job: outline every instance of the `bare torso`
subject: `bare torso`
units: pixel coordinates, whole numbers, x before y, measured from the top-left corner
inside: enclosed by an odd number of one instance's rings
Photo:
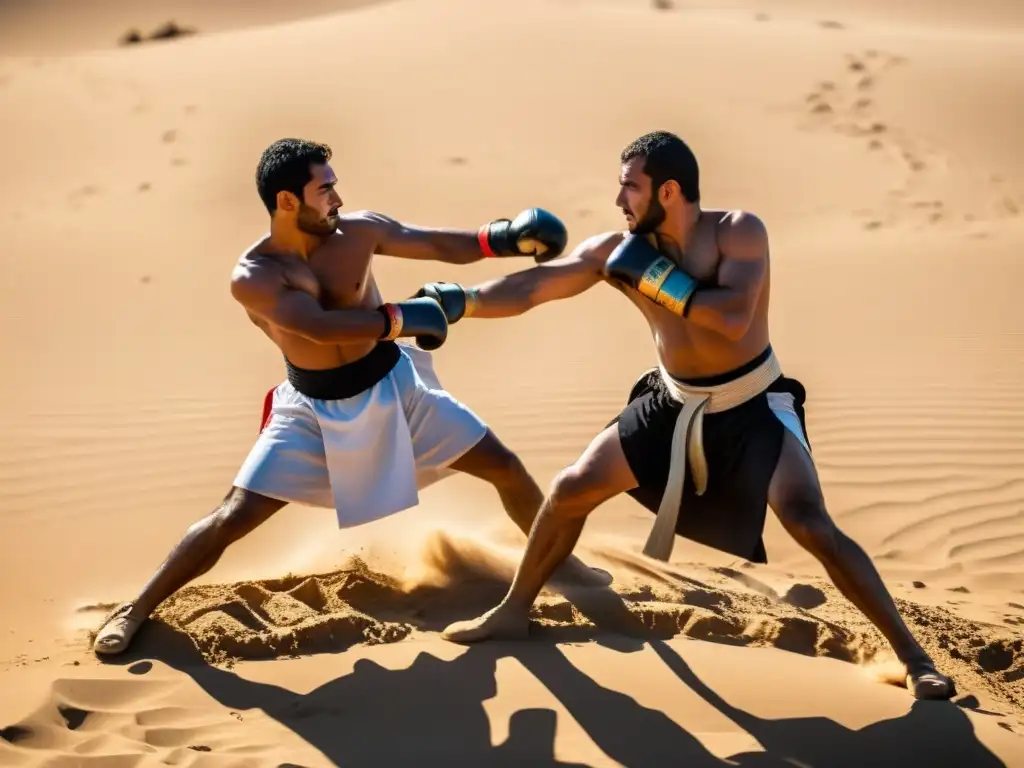
[[[251,269],[274,270],[289,287],[310,294],[324,310],[361,308],[374,309],[381,305],[382,300],[372,273],[373,242],[357,223],[343,217],[338,232],[330,237],[311,254],[308,261],[297,256],[266,253],[267,238],[255,244],[239,259]],[[287,359],[297,367],[315,370],[332,368],[362,358],[374,348],[376,341],[361,341],[345,344],[319,344],[276,326],[247,310],[250,320],[275,343]]]
[[[605,279],[626,295],[645,317],[650,327],[659,359],[669,373],[680,379],[692,379],[713,376],[731,371],[750,361],[765,349],[769,343],[768,314],[770,290],[770,271],[769,267],[750,326],[742,338],[733,340],[684,320],[633,290],[614,281]],[[716,286],[721,253],[718,243],[718,229],[733,212],[720,210],[704,210],[688,245],[686,254],[679,266],[703,285]],[[606,247],[605,259],[622,240],[621,236],[611,239]]]

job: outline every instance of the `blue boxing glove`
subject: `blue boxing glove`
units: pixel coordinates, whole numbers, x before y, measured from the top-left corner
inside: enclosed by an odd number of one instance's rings
[[[608,276],[634,289],[655,303],[682,317],[687,315],[690,301],[698,285],[698,281],[678,267],[673,261],[664,255],[643,236],[626,235],[623,240],[611,253],[605,265],[605,271]]]

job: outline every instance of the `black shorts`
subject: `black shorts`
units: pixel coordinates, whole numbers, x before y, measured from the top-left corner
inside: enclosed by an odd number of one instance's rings
[[[704,495],[696,495],[688,463],[685,477],[681,511],[676,528],[677,535],[760,564],[768,561],[763,539],[769,485],[781,451],[785,427],[769,406],[768,392],[786,392],[793,395],[793,404],[809,447],[804,410],[806,393],[801,382],[780,375],[763,393],[737,407],[726,411],[703,415],[703,443],[708,465],[708,482]],[[651,512],[657,514],[668,478],[674,429],[682,406],[668,394],[657,370],[651,370],[636,383],[622,412],[608,424],[618,423],[618,432],[624,453],[639,485],[628,493]],[[770,347],[757,358],[741,368],[721,376],[684,382],[696,386],[714,386],[742,376],[762,363],[772,351]]]

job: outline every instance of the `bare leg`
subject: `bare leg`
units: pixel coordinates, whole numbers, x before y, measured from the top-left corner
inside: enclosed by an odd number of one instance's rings
[[[519,458],[512,452],[489,430],[483,439],[460,459],[452,464],[452,468],[486,481],[494,486],[510,519],[528,536],[544,499],[542,492]],[[588,566],[571,554],[556,569],[552,576],[552,583],[577,586],[606,586],[612,582],[611,574]]]
[[[587,516],[598,506],[611,498],[636,486],[636,481],[623,453],[619,439],[617,425],[612,425],[597,436],[577,461],[558,475],[533,524],[524,554],[508,594],[498,606],[479,618],[451,624],[441,635],[446,639],[458,642],[472,642],[490,638],[505,638],[525,635],[528,629],[530,608],[543,587],[559,565],[569,557],[581,533]]]
[[[834,584],[881,632],[905,666],[910,680],[908,685],[918,698],[949,698],[956,692],[952,681],[937,672],[932,661],[905,624],[872,561],[861,547],[838,528],[827,512],[816,470],[809,456],[796,438],[786,430],[781,455],[769,488],[769,504],[793,538],[820,561]]]
[[[494,486],[509,517],[525,534],[529,535],[532,524],[544,499],[543,493],[517,456],[502,443],[492,431],[488,430],[487,434],[469,451],[452,464],[451,468],[488,482]]]
[[[96,653],[115,654],[124,651],[140,625],[161,602],[189,582],[209,571],[219,559],[228,546],[248,534],[284,506],[285,502],[258,495],[234,486],[219,506],[206,517],[192,525],[144,587],[136,599],[122,606],[98,633],[94,646]]]

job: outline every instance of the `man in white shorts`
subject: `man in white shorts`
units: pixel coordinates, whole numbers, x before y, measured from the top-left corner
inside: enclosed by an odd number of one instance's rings
[[[231,291],[251,319],[282,351],[288,378],[268,393],[258,438],[220,506],[191,527],[135,599],[118,607],[97,634],[93,650],[104,655],[122,653],[153,610],[178,589],[209,570],[229,545],[251,532],[289,502],[335,508],[340,528],[362,524],[417,505],[418,491],[455,470],[486,480],[495,487],[510,518],[527,535],[544,495],[519,460],[470,409],[443,390],[434,372],[429,352],[444,343],[449,326],[445,312],[433,298],[419,296],[400,303],[383,303],[371,269],[374,254],[463,264],[489,257],[533,256],[538,263],[559,256],[568,238],[563,224],[552,214],[533,207],[513,219],[495,219],[475,232],[415,227],[367,210],[342,217],[329,146],[300,139],[281,139],[265,149],[256,171],[257,189],[271,217],[270,233],[243,253],[232,274]],[[575,559],[559,576],[591,583],[603,580]],[[395,341],[414,338],[418,347]]]

